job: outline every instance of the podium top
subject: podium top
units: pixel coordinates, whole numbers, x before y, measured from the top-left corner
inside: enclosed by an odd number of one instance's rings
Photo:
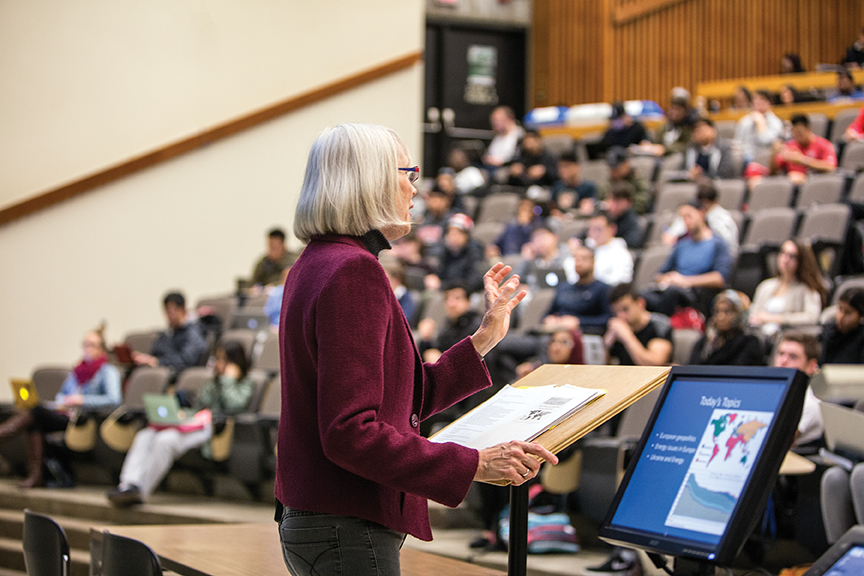
[[[540,386],[566,384],[588,388],[606,389],[606,394],[586,406],[560,425],[543,433],[535,441],[552,452],[559,452],[622,411],[664,383],[670,371],[669,366],[651,367],[629,366],[569,365],[545,364],[514,384],[512,386]]]

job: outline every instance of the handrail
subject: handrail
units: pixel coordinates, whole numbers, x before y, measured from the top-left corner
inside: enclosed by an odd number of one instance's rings
[[[697,95],[707,98],[729,98],[733,97],[739,86],[744,86],[753,91],[761,89],[777,92],[784,86],[788,84],[800,91],[805,91],[813,88],[820,89],[836,87],[837,77],[837,72],[809,72],[792,74],[758,76],[726,79],[698,82],[696,91]],[[864,70],[853,70],[852,73],[855,85],[864,83]]]
[[[653,13],[688,0],[643,0],[640,2],[636,2],[618,6],[613,10],[612,21],[617,27],[626,24]]]
[[[0,226],[84,193],[98,187],[153,166],[253,127],[285,114],[316,103],[330,97],[410,67],[423,60],[423,52],[417,51],[375,67],[290,98],[271,106],[213,127],[194,136],[172,143],[140,156],[133,158],[72,182],[47,191],[0,210]]]

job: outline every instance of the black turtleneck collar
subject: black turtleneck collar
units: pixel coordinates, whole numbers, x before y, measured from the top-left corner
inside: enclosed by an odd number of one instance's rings
[[[373,229],[359,238],[369,252],[373,254],[377,258],[380,252],[391,248],[390,244],[384,235],[378,229]]]

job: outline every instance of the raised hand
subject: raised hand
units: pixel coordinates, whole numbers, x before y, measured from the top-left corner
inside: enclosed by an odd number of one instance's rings
[[[484,276],[485,310],[481,325],[472,337],[472,342],[480,355],[484,356],[506,335],[509,328],[511,314],[513,310],[524,298],[528,294],[524,289],[516,293],[519,283],[519,278],[515,275],[504,283],[504,279],[511,271],[511,267],[498,262]]]

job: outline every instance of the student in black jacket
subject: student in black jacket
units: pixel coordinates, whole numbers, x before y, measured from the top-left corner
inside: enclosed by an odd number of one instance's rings
[[[725,290],[716,296],[713,303],[714,312],[704,335],[696,344],[691,354],[690,364],[701,365],[737,365],[756,366],[765,364],[764,347],[757,336],[747,331],[747,310],[749,303],[740,293],[732,290]]]
[[[835,319],[824,326],[821,337],[822,351],[819,364],[837,363],[848,364],[864,364],[864,307],[864,289],[858,288],[849,288],[841,294]]]

